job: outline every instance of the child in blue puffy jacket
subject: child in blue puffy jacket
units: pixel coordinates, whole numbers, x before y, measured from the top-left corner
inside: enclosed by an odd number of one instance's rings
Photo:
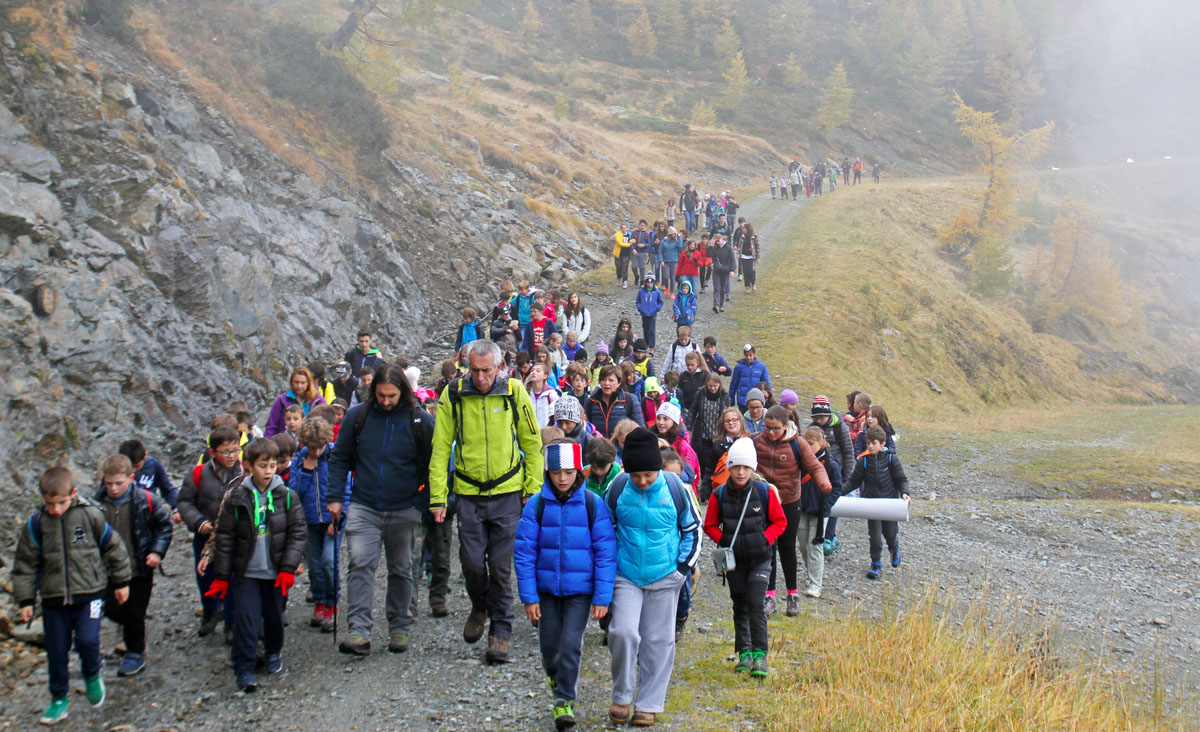
[[[321,418],[309,418],[303,423],[298,432],[301,448],[291,460],[287,485],[297,494],[304,509],[307,526],[306,558],[310,588],[315,606],[310,626],[320,628],[324,632],[333,632],[337,600],[334,575],[334,541],[340,541],[340,534],[335,535],[330,514],[325,508],[326,496],[328,492],[328,462],[333,440],[333,426]]]
[[[652,351],[655,347],[656,341],[656,321],[657,315],[664,305],[662,295],[655,285],[656,277],[648,273],[644,278],[642,287],[638,291],[636,299],[636,307],[642,317],[643,337]]]
[[[537,623],[542,660],[555,699],[552,714],[557,730],[575,726],[574,709],[584,634],[589,617],[600,619],[606,616],[612,597],[616,571],[617,543],[609,511],[603,500],[585,488],[581,447],[564,439],[549,445],[544,449],[546,480],[540,493],[526,503],[517,531],[513,556],[520,597],[530,622]]]

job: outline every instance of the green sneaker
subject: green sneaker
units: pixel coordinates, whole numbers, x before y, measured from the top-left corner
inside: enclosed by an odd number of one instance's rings
[[[744,650],[739,652],[739,659],[734,668],[735,673],[747,672],[751,670],[752,664],[752,658],[753,654],[751,650]]]
[[[102,675],[98,673],[94,676],[89,678],[85,678],[86,686],[86,694],[89,704],[93,707],[98,707],[102,705],[106,698],[106,690]]]
[[[575,727],[576,723],[573,710],[573,701],[558,701],[553,708],[552,713],[556,729],[560,731]]]
[[[556,691],[557,687],[556,681],[551,677],[547,676],[547,681],[550,689],[553,695]]]
[[[766,651],[762,650],[755,650],[752,655],[752,664],[750,670],[751,677],[758,678],[765,678],[768,674],[768,666],[766,656]]]
[[[39,720],[42,725],[53,725],[68,718],[68,699],[65,697],[52,700]]]

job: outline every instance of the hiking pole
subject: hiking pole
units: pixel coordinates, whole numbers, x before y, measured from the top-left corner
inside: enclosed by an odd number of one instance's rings
[[[338,643],[337,639],[340,603],[340,538],[344,521],[344,513],[340,511],[334,522],[334,580],[335,598],[333,616],[333,641],[336,649]]]

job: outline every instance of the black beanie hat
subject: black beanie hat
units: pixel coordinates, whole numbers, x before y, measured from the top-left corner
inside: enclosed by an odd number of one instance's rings
[[[645,428],[639,427],[629,433],[626,438],[622,452],[623,464],[625,472],[630,473],[662,470],[663,463],[658,443],[658,437]]]

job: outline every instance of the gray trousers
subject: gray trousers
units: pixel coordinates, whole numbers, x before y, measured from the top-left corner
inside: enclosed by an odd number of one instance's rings
[[[635,710],[656,713],[663,712],[675,656],[675,620],[680,587],[684,581],[684,576],[675,571],[664,578],[645,586],[639,586],[619,575],[615,582],[609,638],[613,682],[612,703],[622,705],[633,703]]]
[[[458,505],[460,550],[460,560],[473,610],[487,610],[490,617],[489,635],[504,639],[510,638],[513,619],[511,579],[516,529],[522,514],[523,504],[522,491],[516,491],[491,497],[461,496]]]
[[[821,590],[823,585],[823,543],[815,545],[811,542],[820,525],[821,517],[800,513],[798,517],[799,526],[797,536],[799,543],[799,553],[807,571],[809,586]]]
[[[369,639],[373,625],[373,610],[376,572],[382,553],[386,551],[387,573],[386,615],[389,633],[408,632],[413,622],[410,606],[413,590],[412,555],[417,534],[421,529],[421,512],[415,508],[386,512],[380,512],[352,502],[348,512],[345,533],[349,556],[346,584],[347,625],[351,634],[361,634]]]
[[[729,295],[730,281],[730,272],[722,272],[714,270],[713,277],[713,306],[719,308],[723,308]]]

